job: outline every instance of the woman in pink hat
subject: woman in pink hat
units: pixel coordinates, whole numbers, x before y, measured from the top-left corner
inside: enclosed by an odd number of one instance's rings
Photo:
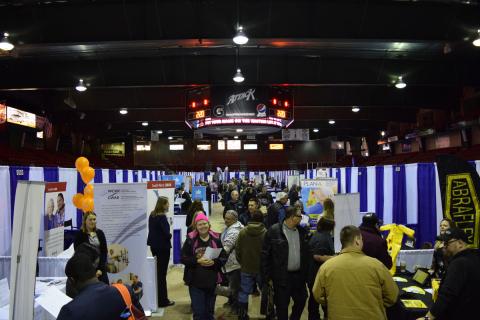
[[[189,233],[183,245],[181,261],[185,266],[184,277],[185,284],[189,286],[189,292],[192,304],[193,316],[194,320],[214,320],[214,309],[216,297],[215,290],[217,284],[221,282],[221,267],[227,259],[224,249],[217,258],[211,259],[204,256],[207,247],[214,249],[222,248],[222,246],[219,235],[211,230],[207,215],[199,213],[194,217],[195,230]]]

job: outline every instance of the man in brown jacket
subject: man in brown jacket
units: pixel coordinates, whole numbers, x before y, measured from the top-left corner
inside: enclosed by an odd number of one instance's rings
[[[341,230],[340,237],[342,245],[342,250],[339,255],[326,261],[321,267],[316,277],[313,292],[315,299],[320,303],[327,306],[329,319],[387,319],[385,308],[391,306],[396,302],[399,290],[387,268],[377,259],[366,256],[362,251],[363,242],[360,230],[354,226],[346,226]]]

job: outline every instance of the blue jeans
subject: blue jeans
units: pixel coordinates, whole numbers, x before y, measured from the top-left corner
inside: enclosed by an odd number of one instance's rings
[[[261,282],[260,275],[258,274],[254,274],[241,272],[240,289],[238,296],[238,302],[240,303],[247,304],[248,302],[248,296],[253,292],[254,288],[257,283],[260,284]]]
[[[189,286],[189,291],[192,304],[193,314],[193,320],[214,320],[214,310],[216,297],[215,292],[215,288],[207,289],[202,289],[191,286]]]

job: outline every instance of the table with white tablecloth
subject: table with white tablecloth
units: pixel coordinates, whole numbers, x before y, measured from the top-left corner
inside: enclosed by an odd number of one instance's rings
[[[406,264],[406,269],[411,272],[415,272],[415,266],[419,266],[423,268],[430,268],[432,263],[433,254],[434,250],[432,249],[424,249],[420,250],[401,250],[397,257],[396,264],[398,267],[403,260]]]
[[[156,273],[156,261],[154,257],[148,257],[145,265],[146,271],[146,276],[144,279],[140,279],[143,284],[143,290],[144,294],[141,300],[142,305],[145,310],[155,310],[157,307]],[[39,277],[65,277],[65,266],[70,257],[38,257],[39,271]],[[0,279],[7,277],[9,280],[10,274],[10,256],[0,256]]]

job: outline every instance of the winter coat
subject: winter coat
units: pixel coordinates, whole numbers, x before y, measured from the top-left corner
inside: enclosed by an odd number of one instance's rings
[[[260,274],[260,265],[262,247],[266,229],[263,223],[257,222],[250,222],[245,228],[240,231],[237,241],[236,250],[236,257],[241,266],[241,272],[253,274]]]
[[[274,225],[266,232],[262,248],[261,263],[261,269],[262,279],[271,280],[278,285],[286,285],[288,282],[288,264],[289,244],[283,229],[283,223],[278,223]],[[297,226],[300,239],[300,275],[306,283],[308,271],[310,254],[309,256],[308,239],[309,233],[301,227]]]
[[[377,229],[373,227],[366,226],[362,224],[360,228],[363,240],[363,248],[362,250],[366,255],[377,259],[385,265],[387,269],[391,269],[392,265],[392,259],[388,252],[386,240],[383,239]]]
[[[227,262],[225,263],[224,268],[225,272],[228,273],[235,270],[240,269],[240,265],[236,258],[236,244],[240,231],[244,228],[243,224],[239,221],[237,221],[229,227],[225,229],[221,235],[221,240],[223,247],[225,251],[228,256]]]

